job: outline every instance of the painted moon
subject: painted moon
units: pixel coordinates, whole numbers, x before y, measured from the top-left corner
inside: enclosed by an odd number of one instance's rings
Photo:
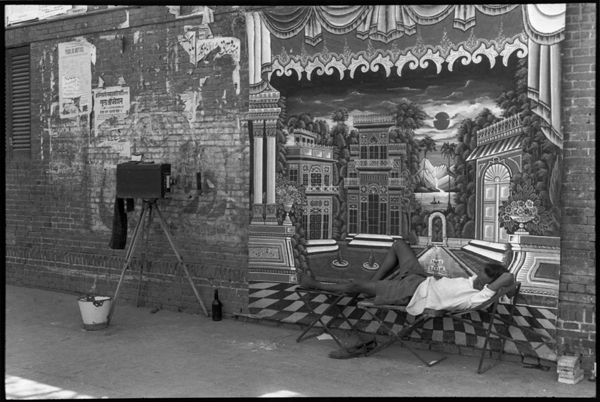
[[[439,130],[443,130],[447,129],[450,123],[449,117],[451,117],[445,112],[440,112],[435,115],[434,120],[434,124],[435,128]]]

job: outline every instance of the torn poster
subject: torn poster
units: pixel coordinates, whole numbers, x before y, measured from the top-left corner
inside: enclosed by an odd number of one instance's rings
[[[59,59],[59,91],[60,113],[60,118],[68,118],[90,113],[91,109],[91,56],[93,47],[90,43],[82,41],[76,42],[58,43]]]

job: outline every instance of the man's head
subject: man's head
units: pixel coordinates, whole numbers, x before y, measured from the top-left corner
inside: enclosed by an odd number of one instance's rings
[[[474,281],[474,287],[479,290],[483,289],[484,285],[489,284],[493,282],[500,277],[503,273],[507,272],[506,268],[502,265],[497,263],[487,263],[484,268],[483,271],[479,272]]]

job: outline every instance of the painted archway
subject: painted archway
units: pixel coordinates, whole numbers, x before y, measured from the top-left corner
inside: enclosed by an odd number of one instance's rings
[[[443,243],[445,246],[447,243],[446,219],[442,213],[438,212],[433,212],[429,217],[429,230],[428,237],[430,243]],[[434,232],[433,234],[434,227],[433,223],[436,218],[441,220],[442,224],[441,241],[434,241]]]

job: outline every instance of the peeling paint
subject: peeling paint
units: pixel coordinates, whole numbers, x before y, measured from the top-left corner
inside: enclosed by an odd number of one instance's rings
[[[214,23],[214,14],[213,10],[206,6],[198,6],[192,13],[181,16],[181,6],[166,6],[171,14],[175,15],[176,18],[180,18],[194,16],[202,16],[202,20],[203,24]]]
[[[174,16],[179,17],[180,13],[180,7],[182,6],[165,6],[168,8],[168,12],[171,14],[176,15]]]
[[[218,48],[220,51],[213,57],[216,59],[228,55],[232,57],[235,67],[235,68],[232,74],[232,79],[236,92],[239,96],[241,90],[240,83],[240,39],[229,37],[224,37],[222,38],[209,39],[198,41],[200,42],[196,47],[196,58],[198,62],[204,59],[211,52]]]
[[[179,43],[189,56],[191,64],[196,65],[197,61],[196,46],[196,32],[192,31],[184,32],[184,35],[178,35]]]
[[[52,155],[52,138],[53,134],[52,133],[52,128],[51,119],[49,116],[47,119],[47,128],[43,129],[48,133],[49,154],[50,155]],[[58,107],[58,103],[54,102],[51,107],[54,108],[54,107]],[[43,149],[42,151],[42,156],[43,154]]]
[[[124,10],[126,14],[126,19],[123,23],[119,24],[118,29],[127,28],[129,28],[129,12],[128,10]]]
[[[178,46],[174,46],[174,57],[173,62],[175,66],[175,72],[177,72],[179,71],[178,54]]]
[[[196,113],[195,113],[198,101],[198,91],[187,91],[179,95],[181,99],[185,104],[184,113],[187,119],[190,123],[190,127],[196,120]]]
[[[214,55],[215,59],[228,55],[232,57],[235,67],[232,75],[232,79],[236,93],[239,95],[241,90],[240,81],[240,40],[237,38],[229,37],[206,39],[197,39],[195,31],[188,31],[183,34],[178,36],[179,43],[182,47],[189,55],[190,63],[194,65],[201,61],[214,50],[219,49],[218,53]]]
[[[131,157],[131,145],[130,141],[116,141],[106,140],[108,141],[103,141],[97,144],[97,147],[109,147],[115,152],[119,154],[119,156],[128,158],[129,160]]]
[[[58,110],[59,106],[59,102],[53,102],[51,105],[51,115],[55,113],[54,112]],[[48,119],[48,122],[50,128],[50,119]]]
[[[40,155],[42,162],[44,159],[44,135],[43,132],[41,136],[40,134]],[[40,105],[40,115],[42,115],[42,108]]]
[[[50,88],[51,92],[54,92],[55,85],[54,74],[54,69],[52,68],[53,62],[53,53],[50,53]]]
[[[209,77],[199,78],[199,85],[198,90],[189,90],[179,95],[181,99],[185,105],[184,113],[192,129],[192,125],[196,120],[196,111],[199,105],[202,100],[202,88],[206,82]],[[201,109],[200,113],[203,117],[205,111]]]
[[[206,24],[202,24],[200,25],[188,25],[184,26],[184,32],[196,32],[197,36],[197,40],[211,39],[213,36],[210,26]]]

